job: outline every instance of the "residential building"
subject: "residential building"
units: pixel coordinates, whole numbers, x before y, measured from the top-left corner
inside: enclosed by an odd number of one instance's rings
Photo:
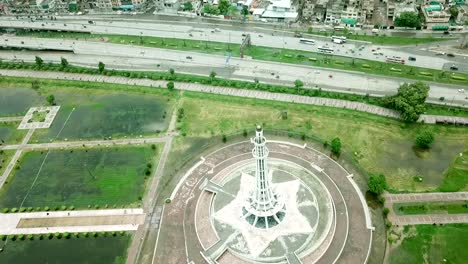
[[[431,4],[433,5],[429,5],[421,6],[421,8],[422,12],[425,18],[426,25],[428,29],[441,30],[447,30],[449,27],[449,21],[451,16],[449,12],[445,10],[444,9],[443,5],[439,4]]]
[[[266,8],[261,16],[261,18],[277,22],[288,22],[295,21],[297,17],[298,13],[296,11],[295,7],[291,6],[291,1],[289,0],[270,0],[269,4]]]

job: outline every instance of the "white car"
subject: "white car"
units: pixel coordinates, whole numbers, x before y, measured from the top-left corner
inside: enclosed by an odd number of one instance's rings
[[[458,92],[463,93],[465,93],[465,89],[459,89]]]

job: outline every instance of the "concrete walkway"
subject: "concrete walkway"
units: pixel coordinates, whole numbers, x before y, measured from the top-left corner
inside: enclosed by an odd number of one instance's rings
[[[468,200],[468,192],[455,192],[451,193],[421,193],[399,194],[384,194],[385,200],[385,207],[390,209],[390,212],[387,217],[391,221],[393,225],[406,225],[429,224],[438,224],[461,223],[468,223],[468,214],[435,214],[413,215],[396,215],[393,208],[394,203],[407,203],[430,202],[440,202],[463,201]]]
[[[363,103],[334,99],[304,96],[288,94],[272,93],[264,91],[250,90],[206,85],[191,83],[181,83],[175,82],[176,89],[190,91],[218,94],[242,97],[260,99],[289,102],[332,107],[350,109],[382,116],[396,118],[400,118],[399,112],[393,110]],[[0,75],[8,76],[56,79],[73,80],[132,85],[148,86],[153,87],[166,87],[166,81],[143,79],[136,79],[121,77],[97,75],[81,74],[58,72],[45,72],[14,70],[0,70]],[[427,123],[436,123],[436,116],[428,116],[422,115],[420,119]],[[468,125],[468,118],[457,118],[458,122]],[[447,119],[452,117],[440,117]]]
[[[135,208],[133,209],[114,209],[92,210],[64,211],[39,212],[23,213],[16,213],[0,214],[0,234],[6,235],[17,234],[43,234],[59,232],[67,232],[71,233],[76,232],[120,231],[129,231],[136,230],[138,226],[144,222],[145,216],[142,208]]]
[[[23,151],[23,150],[27,144],[35,130],[31,129],[30,131],[29,129],[26,135],[23,139],[20,145],[17,145],[16,151],[0,178],[0,189],[1,189],[6,180],[15,166]],[[0,150],[2,149],[1,147]]]
[[[17,117],[0,117],[0,122],[9,122],[20,121],[24,118],[21,116]]]
[[[165,136],[161,137],[137,138],[105,140],[78,141],[71,141],[48,143],[44,143],[21,145],[10,145],[0,146],[0,150],[14,150],[20,148],[26,150],[48,149],[67,148],[74,148],[91,147],[102,146],[100,147],[109,146],[126,145],[130,144],[135,145],[141,144],[162,143],[166,142],[168,139],[168,137]]]

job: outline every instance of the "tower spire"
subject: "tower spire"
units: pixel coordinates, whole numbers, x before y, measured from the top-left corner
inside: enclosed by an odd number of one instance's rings
[[[267,158],[269,154],[269,150],[266,146],[266,139],[263,135],[263,130],[261,126],[257,124],[256,131],[256,136],[250,140],[254,145],[252,152],[252,154],[256,161],[255,180],[256,184],[249,196],[243,208],[243,216],[250,224],[258,228],[269,228],[279,224],[285,216],[285,208],[284,203],[280,196],[277,194],[272,186],[272,175],[268,168]]]

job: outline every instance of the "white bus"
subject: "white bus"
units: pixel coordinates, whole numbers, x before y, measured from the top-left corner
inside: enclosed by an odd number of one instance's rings
[[[345,27],[341,26],[335,26],[334,29],[334,31],[341,31],[345,29]]]
[[[331,39],[334,43],[335,40],[339,40],[343,43],[347,41],[347,38],[343,36],[332,36]]]
[[[332,48],[320,46],[319,48],[318,46],[318,52],[329,54],[333,54],[334,52],[334,50]]]
[[[388,57],[386,58],[386,62],[393,63],[405,64],[405,60],[399,57],[395,57],[395,56],[393,57]]]
[[[299,42],[303,44],[305,44],[314,45],[315,43],[315,41],[310,39],[300,38]]]

